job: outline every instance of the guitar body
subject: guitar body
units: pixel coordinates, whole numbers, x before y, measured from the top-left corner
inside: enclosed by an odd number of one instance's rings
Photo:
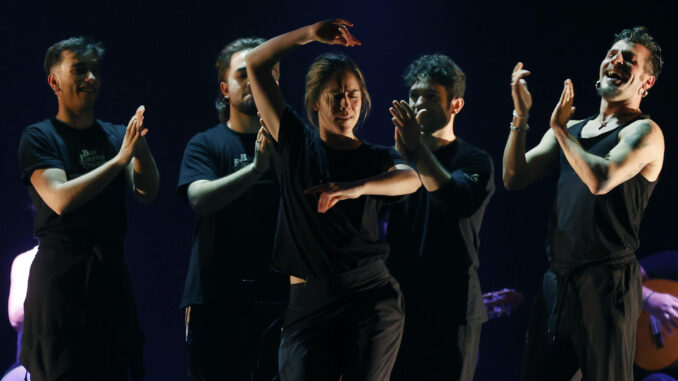
[[[643,309],[638,321],[635,361],[638,366],[644,369],[652,371],[663,369],[669,366],[678,360],[678,333],[675,328],[672,335],[667,334],[662,326],[661,335],[663,342],[663,347],[659,348],[651,330],[650,314]],[[650,279],[643,284],[656,292],[669,294],[678,297],[678,282],[661,279]]]
[[[6,372],[2,377],[0,381],[24,381],[27,374],[25,369],[22,365],[17,365]],[[30,375],[28,375],[28,380],[31,381]]]

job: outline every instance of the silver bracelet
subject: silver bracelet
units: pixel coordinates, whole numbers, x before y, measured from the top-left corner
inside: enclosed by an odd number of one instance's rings
[[[512,122],[509,124],[510,130],[515,131],[522,131],[520,130],[528,131],[530,128],[528,124],[527,124],[523,127],[518,127],[514,126]]]

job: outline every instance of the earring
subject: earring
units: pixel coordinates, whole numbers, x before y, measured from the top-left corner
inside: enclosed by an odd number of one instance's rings
[[[595,84],[595,88],[598,89],[599,89],[601,85],[600,81],[596,81]]]
[[[646,89],[643,89],[643,92],[641,96],[643,97],[647,97],[649,93],[650,92]]]
[[[224,95],[223,101],[226,105],[229,101],[229,97],[225,96]]]

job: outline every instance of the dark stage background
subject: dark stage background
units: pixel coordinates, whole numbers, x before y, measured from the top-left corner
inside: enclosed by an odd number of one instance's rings
[[[183,314],[177,307],[182,290],[194,219],[191,209],[176,196],[175,188],[182,152],[190,136],[217,123],[213,102],[217,89],[213,62],[222,45],[238,37],[257,35],[267,38],[320,19],[343,16],[356,24],[353,30],[364,46],[351,49],[314,44],[298,50],[282,62],[281,86],[293,108],[303,110],[303,75],[313,57],[322,52],[340,49],[355,59],[364,71],[375,106],[360,134],[369,141],[392,145],[393,129],[387,109],[391,100],[408,95],[401,76],[409,62],[423,53],[440,52],[450,55],[468,75],[466,105],[455,125],[460,137],[488,151],[494,159],[497,191],[487,210],[482,235],[480,275],[484,292],[510,286],[524,293],[528,299],[514,315],[491,321],[484,326],[478,373],[479,380],[517,380],[523,340],[531,299],[537,291],[546,262],[543,251],[547,216],[552,198],[553,183],[549,179],[518,193],[508,193],[501,185],[501,157],[512,110],[509,88],[510,73],[516,61],[522,60],[533,73],[528,79],[534,99],[528,143],[532,147],[543,134],[566,77],[574,80],[578,118],[597,113],[599,102],[594,90],[600,64],[615,32],[634,25],[647,25],[664,48],[665,69],[642,106],[663,127],[667,148],[664,170],[643,221],[640,257],[664,249],[678,249],[675,197],[678,171],[673,148],[678,142],[675,122],[678,49],[670,2],[644,3],[628,1],[575,3],[557,2],[401,2],[243,2],[226,1],[212,3],[172,1],[155,2],[113,1],[78,3],[69,1],[4,3],[0,7],[0,77],[2,81],[2,185],[0,239],[0,371],[13,363],[15,335],[5,317],[10,267],[13,256],[33,247],[32,217],[27,207],[30,201],[21,179],[16,157],[18,140],[25,125],[56,114],[56,102],[42,71],[42,59],[48,45],[73,35],[88,35],[104,41],[107,51],[102,67],[103,85],[97,108],[97,118],[126,123],[138,105],[146,104],[147,137],[161,173],[161,191],[155,204],[143,205],[129,199],[126,251],[134,282],[141,323],[147,335],[145,358],[148,380],[186,380]]]

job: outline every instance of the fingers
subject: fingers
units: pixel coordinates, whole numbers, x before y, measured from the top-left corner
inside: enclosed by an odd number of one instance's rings
[[[518,84],[520,79],[521,79],[531,74],[531,72],[527,70],[523,70],[524,66],[522,62],[518,62],[515,66],[512,72],[511,79],[511,85],[514,86]],[[526,84],[526,82],[521,82],[522,85]]]
[[[262,127],[265,131],[268,136],[271,136],[270,132],[265,122],[261,116],[259,112],[257,112],[257,115],[259,118],[260,123]]]
[[[146,128],[144,128],[143,122],[144,120],[145,106],[141,105],[137,109],[128,124],[128,130],[133,129],[141,136],[145,136],[149,130]]]
[[[423,116],[427,111],[427,109],[422,109],[418,111],[415,118],[418,124],[421,125],[421,119]]]
[[[412,121],[417,120],[412,109],[407,102],[402,100],[400,101],[392,101],[393,107],[389,108],[390,113],[396,118],[398,118],[404,126],[408,121]]]
[[[349,46],[350,47],[358,45],[359,46],[363,44],[348,31],[348,27],[345,25],[340,25],[339,27],[339,31],[341,35],[345,42],[345,46]]]
[[[516,73],[517,72],[523,68],[523,63],[519,61],[514,67],[512,73]]]
[[[345,19],[337,18],[339,19],[335,19],[334,22],[335,23],[339,25],[343,24],[349,26],[353,27],[355,25],[349,21]]]

